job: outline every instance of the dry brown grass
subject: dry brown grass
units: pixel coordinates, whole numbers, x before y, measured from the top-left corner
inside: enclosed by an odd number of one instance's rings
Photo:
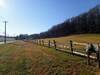
[[[54,38],[49,38],[45,39],[45,41],[52,40],[56,40],[57,42],[64,43],[65,44],[71,40],[78,42],[87,43],[100,43],[100,34],[81,34],[79,35],[73,35],[64,37]]]
[[[0,45],[0,75],[95,75],[95,73],[97,69],[96,67],[92,66],[88,66],[86,63],[86,59],[75,56],[70,55],[65,53],[62,53],[53,49],[48,48],[36,45],[35,44],[21,41],[18,41],[18,42],[10,44],[4,45]]]

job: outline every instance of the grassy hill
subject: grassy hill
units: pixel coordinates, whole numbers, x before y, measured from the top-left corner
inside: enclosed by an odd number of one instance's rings
[[[57,42],[64,43],[69,42],[67,41],[72,40],[77,42],[90,43],[100,43],[100,34],[82,34],[78,35],[72,35],[63,37],[55,38],[49,38],[45,39],[46,41],[49,40],[56,40]]]

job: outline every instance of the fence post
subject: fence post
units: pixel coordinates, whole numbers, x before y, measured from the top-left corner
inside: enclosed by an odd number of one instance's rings
[[[48,46],[50,49],[50,39],[48,42]]]
[[[32,42],[36,44],[36,40],[32,40],[34,41]]]
[[[74,41],[70,40],[70,49],[72,54],[74,55],[73,52],[73,42]]]
[[[42,45],[42,40],[40,40],[40,45]]]
[[[54,44],[54,48],[56,49],[56,45],[57,47],[56,43],[56,42],[57,41],[53,40]]]
[[[38,44],[38,40],[36,40],[35,43]]]
[[[42,44],[44,47],[44,40],[42,40]]]
[[[34,40],[35,45],[36,44],[36,40]]]
[[[39,39],[37,44],[39,45],[40,44],[40,40]]]
[[[38,40],[38,45],[40,45],[40,40]]]
[[[87,62],[89,66],[90,64],[90,55],[88,51],[87,56]]]
[[[98,44],[98,54],[97,59],[98,57],[97,61],[98,59],[98,67],[100,70],[100,45],[99,47],[100,44]]]
[[[35,40],[35,44],[37,44],[37,40]]]
[[[35,40],[32,40],[32,43],[35,43]]]
[[[90,65],[90,57],[89,46],[91,44],[87,43],[86,48],[87,60],[87,64]]]
[[[36,40],[36,44],[38,45],[38,40]]]
[[[39,40],[39,45],[41,45],[41,40]]]

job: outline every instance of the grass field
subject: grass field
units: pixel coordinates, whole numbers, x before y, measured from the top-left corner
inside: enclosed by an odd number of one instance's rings
[[[97,70],[99,70],[95,67],[97,66],[88,66],[87,64],[87,60],[84,58],[79,57],[70,55],[70,54],[60,52],[50,48],[39,46],[32,43],[31,43],[20,41],[17,42],[12,44],[0,45],[0,75],[95,75]]]
[[[81,43],[79,42],[86,43],[100,43],[100,34],[81,34],[79,35],[73,35],[64,37],[56,38],[52,38],[48,39],[50,38],[45,39],[46,41],[49,40],[56,40],[57,42],[64,43],[65,44],[71,40],[75,41]]]
[[[44,40],[46,42],[48,42],[49,39],[52,43],[53,41],[54,40],[58,43],[64,44],[68,46],[70,46],[70,40],[74,41],[72,42],[85,43],[89,43],[98,44],[99,43],[100,45],[100,34],[82,34],[78,35],[72,35],[63,37],[55,38],[51,38],[41,39]],[[73,44],[74,51],[83,52],[81,53],[86,53],[86,45],[77,45]],[[65,49],[69,50],[71,49],[67,48]]]

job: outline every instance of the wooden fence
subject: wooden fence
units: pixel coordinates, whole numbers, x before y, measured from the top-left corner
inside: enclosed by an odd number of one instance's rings
[[[49,47],[50,48],[54,48],[56,50],[62,51],[63,52],[70,53],[70,54],[79,56],[87,58],[87,63],[90,64],[90,59],[97,60],[98,65],[97,65],[99,69],[100,67],[100,44],[93,44],[96,45],[98,46],[98,51],[97,56],[95,52],[94,54],[96,55],[88,55],[86,51],[86,49],[89,44],[90,43],[82,43],[74,42],[71,40],[65,44],[57,42],[58,41],[52,40],[53,41],[49,40],[47,41],[41,40],[33,40],[34,43],[39,45]]]

